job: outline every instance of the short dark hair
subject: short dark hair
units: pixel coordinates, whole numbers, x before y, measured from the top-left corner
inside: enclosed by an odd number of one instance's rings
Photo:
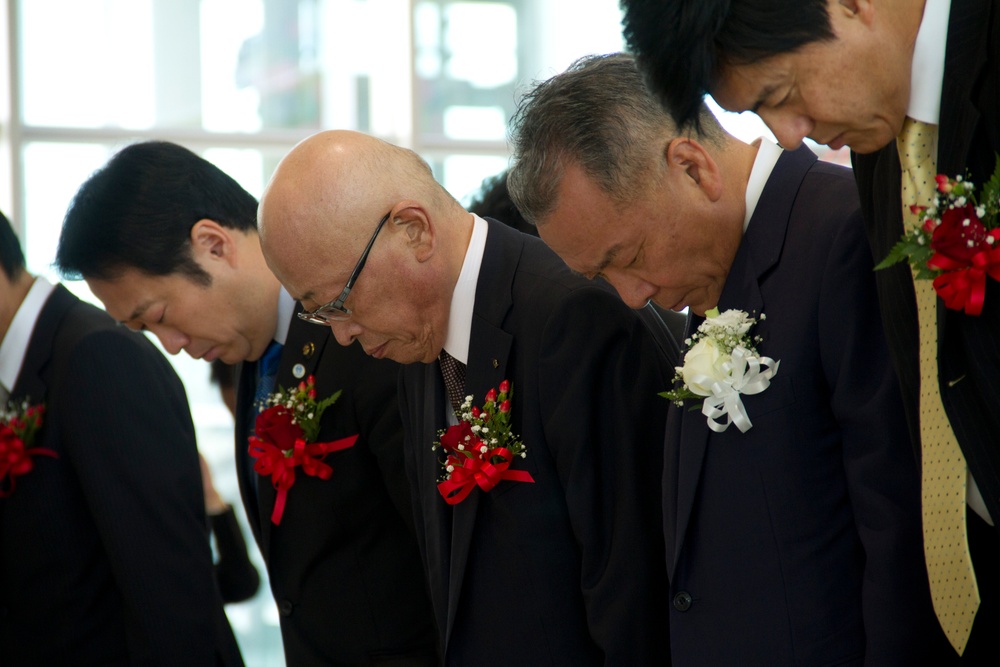
[[[256,229],[257,200],[220,169],[184,147],[169,142],[151,141],[131,145],[123,149],[84,183],[75,196],[65,217],[55,261],[63,275],[72,278],[116,279],[125,269],[134,268],[154,277],[182,272],[202,285],[210,284],[210,277],[193,259],[189,231],[199,220],[210,219],[225,227],[243,231]]]
[[[6,216],[0,211],[0,266],[9,281],[13,282],[19,278],[25,269],[25,260],[19,240]]]
[[[510,196],[507,183],[508,171],[506,170],[498,174],[486,178],[467,209],[471,212],[483,217],[491,217],[526,234],[538,236],[537,228],[522,215],[514,203]]]
[[[682,134],[693,133],[692,124],[680,129],[646,89],[632,56],[620,53],[579,58],[566,71],[543,82],[524,95],[511,122],[511,143],[513,147],[513,163],[508,178],[508,186],[514,203],[527,219],[536,224],[555,208],[557,191],[567,159],[577,164],[616,202],[624,204],[646,185],[646,173],[652,168],[654,147]],[[713,144],[721,143],[724,132],[709,110],[701,104],[701,138]]]
[[[639,65],[651,90],[678,123],[683,124],[693,120],[704,95],[710,92],[722,69],[729,66],[753,63],[771,56],[792,51],[808,43],[834,38],[826,0],[619,0],[624,12],[623,22],[624,36],[630,50],[636,54]]]

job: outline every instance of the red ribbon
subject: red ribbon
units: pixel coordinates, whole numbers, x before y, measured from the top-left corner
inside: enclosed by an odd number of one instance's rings
[[[927,263],[930,268],[945,271],[934,279],[933,286],[937,293],[944,301],[947,308],[955,310],[964,310],[966,314],[976,316],[981,314],[984,302],[987,276],[1000,281],[1000,246],[975,253],[967,263],[958,261],[936,252]]]
[[[277,495],[271,518],[272,523],[279,525],[286,505],[287,493],[295,481],[295,468],[300,466],[305,474],[327,480],[332,476],[332,467],[320,460],[328,454],[352,447],[360,436],[356,434],[348,437],[325,443],[307,443],[301,438],[296,438],[291,448],[283,449],[271,443],[254,436],[249,437],[249,453],[255,459],[254,470],[261,475],[270,476]]]
[[[23,441],[6,425],[1,425],[0,430],[0,498],[9,497],[14,491],[16,487],[16,478],[31,471],[34,466],[33,456],[48,456],[54,458],[58,458],[57,454],[51,449],[37,447],[26,448]],[[5,491],[2,487],[5,482],[10,485]]]
[[[493,448],[480,456],[465,458],[450,474],[448,479],[439,483],[437,488],[446,502],[452,505],[462,502],[477,485],[485,492],[489,492],[502,480],[534,483],[533,479],[528,471],[508,470],[514,456],[508,448]],[[497,457],[502,458],[500,462],[493,464],[492,460]]]

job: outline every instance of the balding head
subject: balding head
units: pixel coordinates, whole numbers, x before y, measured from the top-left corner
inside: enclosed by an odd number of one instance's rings
[[[387,213],[389,218],[378,234],[363,270],[344,305],[353,312],[349,321],[330,324],[339,342],[346,345],[357,338],[373,356],[387,356],[403,363],[434,360],[443,345],[451,294],[460,271],[471,232],[472,218],[434,179],[429,166],[413,152],[360,133],[344,131],[319,132],[299,144],[281,161],[262,197],[258,215],[261,244],[268,265],[292,295],[310,311],[339,297],[380,221]]]

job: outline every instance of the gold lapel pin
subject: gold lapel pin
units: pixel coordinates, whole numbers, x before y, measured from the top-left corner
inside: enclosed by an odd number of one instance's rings
[[[311,358],[315,351],[315,347],[314,343],[310,341],[303,345],[302,350],[303,356],[307,359]]]

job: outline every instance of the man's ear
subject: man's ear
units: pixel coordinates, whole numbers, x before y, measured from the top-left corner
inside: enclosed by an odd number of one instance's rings
[[[406,236],[406,246],[414,255],[418,262],[424,262],[432,256],[435,248],[435,227],[424,206],[417,201],[407,200],[398,203],[391,211],[389,223],[393,225]]]
[[[192,246],[192,254],[195,260],[201,263],[209,261],[223,261],[235,267],[236,257],[236,245],[231,230],[210,219],[201,219],[190,230],[190,239]]]
[[[666,155],[669,172],[689,180],[688,185],[692,184],[702,191],[709,200],[713,202],[721,198],[723,191],[722,177],[717,163],[700,143],[690,138],[679,137],[672,140],[666,147]]]
[[[875,9],[873,0],[838,0],[836,5],[830,4],[830,14],[831,24],[838,17],[833,14],[838,10],[841,18],[846,18],[850,19],[857,18],[861,19],[863,23],[870,24],[874,15]]]

